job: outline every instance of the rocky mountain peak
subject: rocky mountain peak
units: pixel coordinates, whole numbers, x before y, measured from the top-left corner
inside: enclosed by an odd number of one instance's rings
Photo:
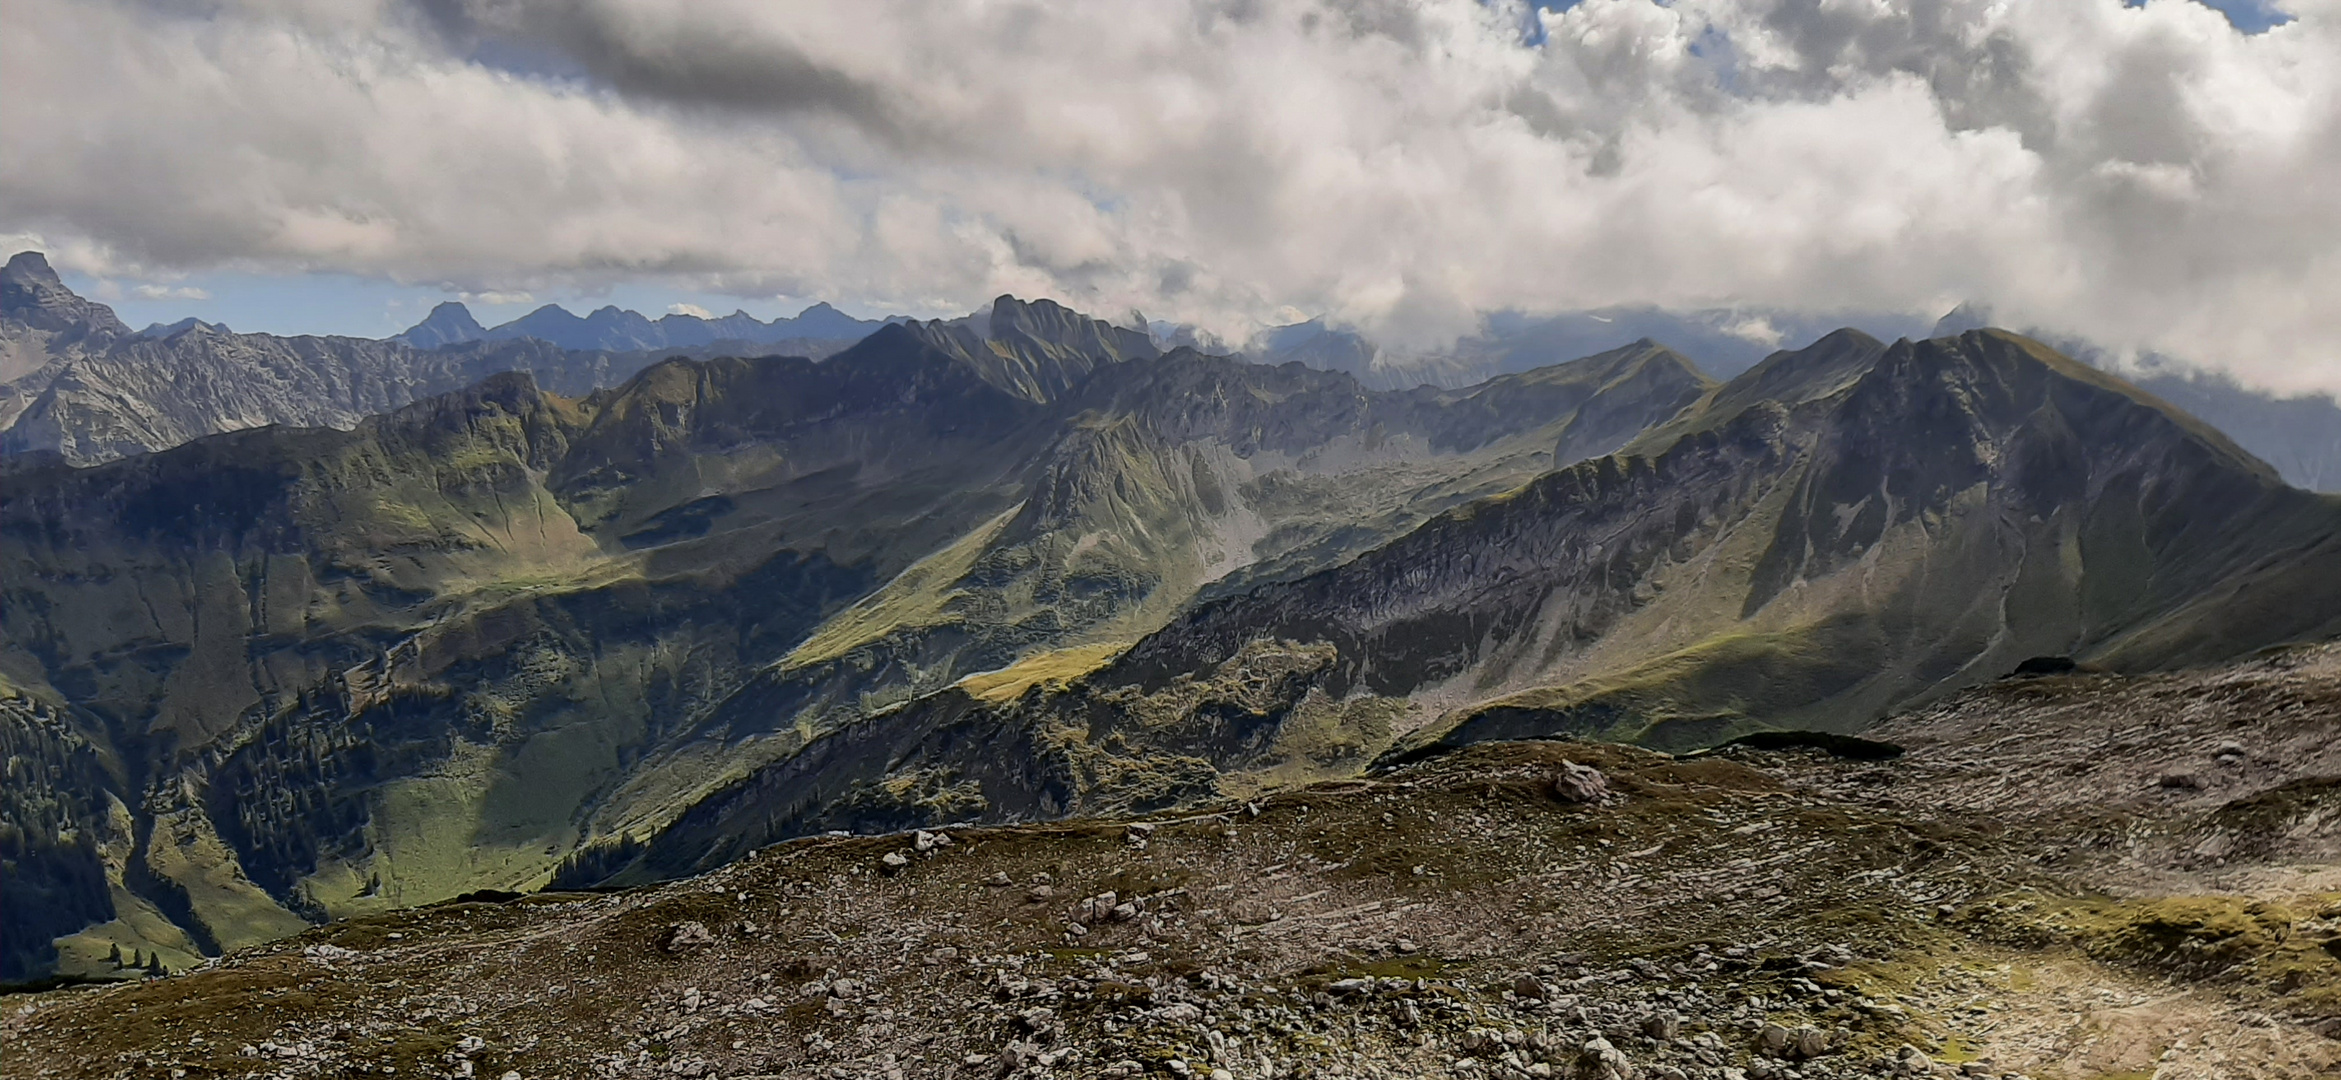
[[[1949,337],[1992,326],[1992,313],[1989,307],[1973,302],[1963,302],[1936,322],[1929,337]]]
[[[0,272],[0,318],[20,322],[35,330],[89,334],[127,334],[129,330],[108,306],[80,297],[63,283],[41,252],[27,251],[14,255]]]
[[[786,343],[790,352],[806,352],[810,343],[830,342],[829,348],[813,350],[818,356],[832,353],[878,328],[880,321],[855,319],[824,304],[815,304],[796,317],[762,321],[742,310],[712,318],[677,312],[654,318],[608,303],[581,316],[557,304],[545,304],[516,319],[491,327],[482,327],[460,303],[450,302],[437,306],[428,317],[392,340],[427,349],[477,340],[498,341],[532,338],[566,349],[622,352],[692,348],[721,344],[769,345]]]
[[[155,322],[138,332],[138,338],[162,339],[193,330],[225,334],[234,332],[223,323],[209,322],[191,316],[169,323]]]
[[[457,301],[447,301],[436,305],[424,319],[413,327],[392,339],[420,348],[428,349],[478,340],[487,332],[476,320],[465,304]]]
[[[48,263],[43,253],[35,251],[25,251],[16,254],[9,259],[4,268],[0,268],[0,280],[13,285],[21,281],[45,281],[63,289],[61,282]]]
[[[1154,360],[1161,354],[1147,334],[1094,319],[1049,300],[1024,301],[1008,294],[968,318],[905,323],[908,332],[930,347],[974,368],[987,382],[1033,402],[1048,402],[1060,397],[1100,367],[1132,360]]]
[[[1092,351],[1119,359],[1151,359],[1160,354],[1147,334],[1089,317],[1045,298],[1025,302],[1011,295],[1003,295],[993,302],[989,336],[994,340],[1022,340],[1040,347]]]
[[[870,322],[845,314],[826,302],[818,302],[802,310],[794,319],[776,320],[774,326],[786,325],[791,326],[793,335],[802,338],[825,338],[838,339],[863,336],[875,329]]]

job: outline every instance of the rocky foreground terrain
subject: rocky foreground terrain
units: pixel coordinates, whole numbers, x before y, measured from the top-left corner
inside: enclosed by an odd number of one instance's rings
[[[1679,757],[1607,744],[1552,740],[1473,745],[1362,776],[1149,817],[795,840],[695,879],[619,892],[489,896],[334,923],[164,978],[7,998],[0,1072],[9,1077],[999,1077],[1004,1076],[1774,1078],[1961,1076],[2232,1078],[2335,1075],[2341,1060],[2341,645],[2276,650],[2232,667],[2133,678],[2077,671],[1999,681],[1873,728],[1865,738],[1782,736]]]

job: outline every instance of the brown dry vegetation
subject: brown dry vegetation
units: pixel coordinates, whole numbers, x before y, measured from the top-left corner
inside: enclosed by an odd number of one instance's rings
[[[1167,1073],[1173,1060],[1244,1076],[1505,1076],[1514,1065],[1582,1075],[1586,1041],[1602,1037],[1649,1075],[1722,1076],[1728,1067],[1849,1078],[1969,1064],[2044,1078],[2316,1076],[2341,1066],[2341,1046],[2325,1037],[2341,1019],[2341,894],[2251,895],[2223,888],[2304,852],[2296,813],[2239,813],[2289,799],[2318,755],[2288,764],[2248,752],[2249,778],[2098,800],[2095,814],[2072,813],[2052,778],[2127,767],[2155,771],[2234,741],[2272,748],[2341,726],[2338,648],[2192,675],[2004,682],[1886,726],[1911,752],[1886,763],[1741,748],[1684,758],[1610,745],[1557,741],[1479,745],[1370,777],[1313,784],[1143,821],[1095,820],[952,831],[922,851],[914,835],[797,840],[697,879],[633,891],[452,904],[338,923],[166,980],[11,998],[5,1013],[5,1076],[459,1075],[588,1076],[966,1076]],[[2142,699],[2191,703],[2136,733],[2123,761],[2013,749],[2092,733]],[[2167,839],[2257,823],[2277,861],[2191,871]],[[1794,1064],[1760,1054],[1762,1024],[1825,1031],[1828,1052]],[[1563,802],[1551,780],[1567,761],[1602,770],[1613,798],[1600,806]],[[2038,769],[2024,799],[1988,796],[2007,769]],[[1673,1039],[1650,1039],[1642,1025],[1661,1012],[1681,1018]],[[2115,818],[2131,842],[2096,845]],[[675,940],[690,923],[708,929],[704,945]]]

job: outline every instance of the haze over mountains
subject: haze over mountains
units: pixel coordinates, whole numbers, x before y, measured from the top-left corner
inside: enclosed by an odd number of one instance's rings
[[[529,371],[547,388],[575,395],[618,383],[654,360],[669,356],[778,351],[817,357],[837,352],[880,325],[816,306],[794,320],[757,321],[742,314],[712,321],[674,314],[655,321],[608,307],[582,319],[552,305],[493,330],[478,327],[460,303],[443,304],[422,324],[388,340],[241,333],[193,318],[132,333],[107,307],[72,294],[38,253],[25,251],[0,270],[0,452],[54,451],[80,465],[175,446],[202,435],[272,424],[348,428],[365,417],[505,371]]]
[[[649,356],[565,350],[531,338],[469,343],[433,351],[369,339],[233,333],[196,320],[165,333],[131,333],[107,307],[76,296],[61,283],[40,253],[16,254],[0,275],[0,451],[10,454],[49,450],[84,465],[175,446],[207,434],[274,424],[344,428],[420,397],[457,389],[500,371],[535,372],[546,385],[578,393],[622,379],[649,361]]]
[[[1377,388],[1405,388],[1423,384],[1458,385],[1608,349],[1628,341],[1650,337],[1697,359],[1703,370],[1722,379],[1740,374],[1786,344],[1810,341],[1849,325],[1886,340],[1929,336],[1927,321],[1892,314],[1810,315],[1777,311],[1721,310],[1674,312],[1646,306],[1540,316],[1501,311],[1487,316],[1483,331],[1439,349],[1404,351],[1388,348],[1364,335],[1315,320],[1265,330],[1245,343],[1242,352],[1272,363],[1295,359],[1316,367],[1346,371]]]
[[[1295,360],[1316,367],[1349,372],[1371,387],[1389,389],[1425,384],[1455,386],[1609,348],[1636,337],[1652,338],[1696,358],[1704,372],[1730,378],[1764,360],[1778,343],[1814,340],[1842,324],[1829,318],[1770,311],[1672,312],[1648,308],[1623,308],[1536,318],[1501,312],[1488,317],[1486,331],[1431,352],[1390,351],[1361,335],[1312,321],[1266,330],[1245,343],[1244,353],[1268,362]],[[2126,367],[2114,356],[2083,341],[2039,335],[2075,359],[2124,374],[2142,388],[2213,424],[2278,469],[2288,482],[2314,490],[2341,491],[2341,401],[2324,394],[2278,396],[2243,386],[2227,375],[2156,357]],[[1855,317],[1851,324],[1881,339],[1943,337],[1992,325],[1988,313],[1966,304],[1933,322],[1880,314]]]
[[[1847,730],[2052,653],[2135,671],[2235,658],[2267,644],[2341,631],[2341,499],[2298,490],[2220,432],[2125,383],[2002,330],[1891,344],[1845,329],[1717,383],[1685,356],[1649,340],[1456,388],[1371,389],[1350,373],[1208,355],[1045,302],[1006,297],[969,319],[887,323],[834,356],[694,359],[569,350],[528,337],[441,346],[187,331],[139,339],[20,257],[9,267],[9,340],[48,356],[9,437],[81,455],[11,457],[0,497],[0,673],[10,755],[6,976],[106,973],[115,948],[172,968],[309,924],[482,890],[637,880],[701,869],[792,834],[1152,808],[1311,779],[1486,738],[1573,733],[1683,750],[1774,725]],[[431,392],[511,357],[537,366]]]

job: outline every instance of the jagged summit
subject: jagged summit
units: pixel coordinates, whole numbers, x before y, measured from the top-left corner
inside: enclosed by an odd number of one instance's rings
[[[514,320],[494,327],[481,327],[461,303],[447,302],[438,305],[427,318],[392,339],[424,349],[475,341],[498,341],[533,338],[568,349],[626,351],[700,347],[726,341],[750,345],[854,340],[866,336],[885,320],[857,320],[824,303],[814,304],[795,317],[761,321],[741,311],[713,319],[673,312],[654,320],[633,311],[606,304],[581,317],[556,304],[546,304]]]
[[[2277,469],[2287,482],[2313,490],[2341,493],[2341,401],[2328,392],[2281,396],[2247,386],[2216,370],[2150,353],[2127,360],[2084,341],[2014,327],[2019,332],[2037,335],[2061,353],[2100,369],[2118,372],[2133,385],[2218,428],[2225,435]],[[1995,325],[1991,308],[1971,302],[1959,305],[1935,324],[1929,337],[1952,337]]]
[[[1147,334],[1083,315],[1047,299],[1026,301],[1004,294],[978,315],[958,320],[905,323],[908,332],[926,345],[974,367],[989,383],[1029,400],[1046,403],[1062,395],[1101,366],[1159,357],[1160,351]]]
[[[64,285],[41,252],[27,251],[14,254],[0,271],[0,317],[19,322],[35,330],[84,338],[95,336],[128,334],[129,330],[107,305],[80,297]]]
[[[578,395],[629,376],[643,360],[565,351],[532,339],[466,342],[426,351],[397,341],[237,332],[193,317],[131,334],[110,309],[72,293],[37,252],[12,258],[0,280],[0,454],[56,453],[72,464],[86,465],[173,447],[205,435],[270,424],[347,428],[424,396],[454,390],[503,371],[532,371],[559,391]],[[443,326],[469,322],[468,311],[443,305],[434,315]]]
[[[438,303],[423,320],[392,339],[418,347],[428,349],[477,340],[483,337],[486,331],[476,320],[466,305],[457,300]]]
[[[52,366],[61,357],[106,349],[130,334],[110,307],[78,296],[62,282],[41,252],[27,251],[15,254],[0,271],[0,433],[28,408],[29,391],[13,383]]]
[[[166,338],[192,330],[201,330],[214,333],[234,333],[231,329],[223,323],[209,322],[193,317],[187,317],[171,323],[156,322],[139,331],[137,336],[144,338]]]

